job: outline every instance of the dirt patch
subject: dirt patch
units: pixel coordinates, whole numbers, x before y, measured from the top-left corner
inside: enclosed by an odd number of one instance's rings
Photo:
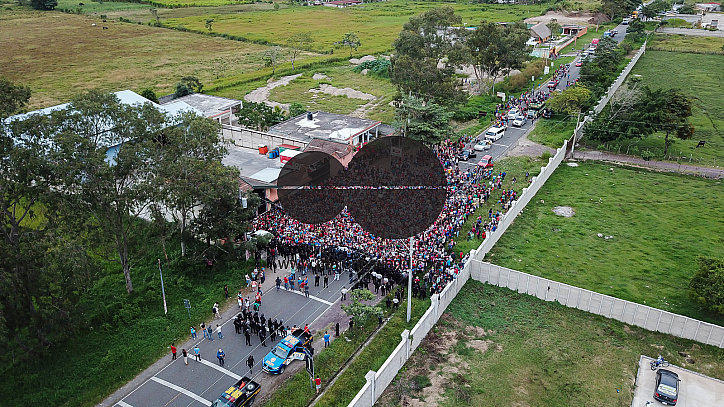
[[[588,12],[571,12],[549,11],[545,15],[532,17],[523,20],[527,23],[548,23],[555,18],[559,24],[588,24],[590,23],[595,24],[598,19],[601,23],[610,20],[603,14],[599,15]]]
[[[475,349],[483,353],[487,351],[490,344],[492,344],[492,341],[488,340],[482,340],[474,339],[476,340],[471,340],[467,343],[467,347]]]
[[[327,84],[320,84],[319,89],[314,88],[309,90],[308,92],[315,93],[322,93],[329,94],[335,96],[344,96],[350,98],[365,100],[375,100],[376,96],[366,93],[350,88],[338,88],[334,86]]]
[[[256,89],[244,96],[244,100],[257,103],[264,103],[272,107],[278,106],[285,110],[289,110],[289,105],[271,101],[268,100],[271,90],[279,86],[286,86],[293,80],[302,75],[302,74],[285,76],[276,81],[268,81],[267,85]]]
[[[319,80],[328,79],[328,76],[320,73],[315,73],[312,78],[314,80]]]
[[[556,215],[564,217],[571,217],[575,215],[575,212],[572,207],[566,206],[557,206],[552,209],[552,210]]]
[[[501,158],[508,157],[524,156],[535,157],[539,157],[546,151],[553,155],[556,153],[555,149],[547,147],[541,144],[532,141],[528,139],[528,134],[526,133],[523,137],[519,138],[515,145],[508,149]]]
[[[359,65],[365,62],[372,61],[376,60],[377,58],[371,55],[367,55],[363,57],[358,59],[356,58],[352,58],[349,60],[350,64],[355,65]]]

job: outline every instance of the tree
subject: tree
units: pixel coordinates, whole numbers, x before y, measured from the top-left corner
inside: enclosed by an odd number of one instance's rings
[[[688,5],[688,4],[678,9],[678,14],[697,14],[695,9],[694,9],[692,5]]]
[[[264,131],[269,127],[284,120],[283,111],[278,107],[273,108],[263,103],[249,102],[245,102],[239,112],[236,113],[236,116],[243,127]]]
[[[161,27],[160,20],[158,13],[158,9],[154,8],[150,8],[150,11],[156,21],[156,26]]]
[[[230,62],[227,58],[223,57],[216,57],[212,62],[212,71],[218,80],[224,73],[230,69]]]
[[[351,300],[351,304],[347,305],[342,303],[341,307],[349,317],[350,316],[356,326],[360,327],[364,325],[370,318],[375,317],[382,316],[383,312],[380,307],[363,303],[362,301],[370,301],[376,299],[375,295],[366,289],[356,289],[351,291],[350,296]]]
[[[180,97],[188,95],[188,94],[201,92],[203,88],[203,84],[199,80],[199,79],[193,76],[187,76],[182,78],[180,82],[177,83],[176,88],[175,97]]]
[[[562,29],[561,25],[558,23],[557,19],[551,19],[546,25],[550,30],[552,34],[552,37],[556,37],[561,33]]]
[[[311,35],[306,32],[300,32],[293,35],[287,39],[287,45],[291,50],[290,54],[290,58],[293,71],[295,68],[295,61],[298,56],[305,49],[307,49],[313,40]]]
[[[205,22],[205,26],[208,30],[210,33],[212,30],[212,26],[215,21],[215,19],[211,18],[207,18]]]
[[[724,261],[718,259],[703,257],[698,257],[699,270],[693,277],[689,285],[689,296],[692,300],[701,304],[707,309],[720,314],[724,314]]]
[[[37,10],[44,10],[42,11],[54,10],[57,5],[57,0],[30,0],[30,3],[31,7]]]
[[[633,19],[629,24],[626,35],[632,38],[633,41],[637,41],[641,39],[646,36],[645,30],[645,26],[642,21],[638,19]]]
[[[609,19],[612,20],[618,17],[622,17],[630,13],[630,11],[635,10],[638,6],[642,4],[642,0],[602,0],[601,10],[608,15]]]
[[[693,136],[694,130],[694,126],[687,120],[692,114],[692,104],[690,99],[684,94],[677,89],[659,90],[652,90],[645,88],[646,96],[643,104],[639,109],[641,120],[649,125],[656,131],[661,131],[665,132],[665,142],[664,155],[668,154],[668,148],[670,144],[669,136],[672,132],[678,139],[689,139]]]
[[[396,85],[400,94],[411,94],[426,101],[434,99],[439,103],[452,105],[464,100],[464,94],[460,91],[454,68],[462,63],[466,57],[463,41],[467,32],[459,27],[462,23],[462,18],[450,7],[439,7],[410,18],[393,44],[395,52],[391,60],[390,75],[391,82]]]
[[[431,101],[426,102],[421,98],[412,96],[404,98],[395,111],[395,127],[404,128],[406,132],[405,136],[419,141],[429,146],[437,144],[450,134],[452,130],[450,123],[453,113],[442,106]]]
[[[307,109],[300,103],[296,102],[290,104],[289,113],[289,117],[296,117],[305,113],[306,113]]]
[[[13,114],[18,112],[25,107],[29,100],[31,95],[31,92],[29,87],[22,85],[16,85],[4,77],[0,77],[0,125],[2,124],[2,120]]]
[[[183,113],[173,120],[177,125],[164,130],[163,137],[156,160],[157,164],[156,176],[153,182],[153,189],[157,194],[156,199],[164,204],[178,227],[181,237],[181,254],[186,257],[186,245],[190,238],[187,233],[189,225],[195,216],[203,207],[205,200],[210,199],[217,182],[222,185],[222,179],[216,176],[224,173],[216,167],[226,153],[219,136],[220,125],[216,122],[190,113]]]
[[[266,67],[273,67],[272,75],[274,75],[277,66],[283,58],[285,54],[285,52],[283,48],[279,46],[272,46],[267,49],[264,53],[262,58],[264,62]]]
[[[357,50],[357,49],[361,44],[361,42],[357,35],[353,32],[345,33],[343,38],[341,41],[335,42],[335,45],[342,47],[350,47],[350,57],[352,57],[352,52]]]
[[[513,70],[522,68],[529,57],[529,51],[526,43],[529,37],[529,31],[524,23],[520,22],[506,25],[503,30],[499,39],[499,57],[502,63],[502,72],[507,76]]]
[[[577,85],[568,88],[559,94],[554,96],[546,102],[546,106],[557,112],[562,112],[570,115],[571,114],[579,113],[589,100],[592,93],[583,85]]]
[[[154,103],[158,104],[159,102],[158,98],[153,88],[144,88],[140,93],[140,95]]]
[[[89,214],[91,221],[89,232],[96,235],[100,246],[106,245],[114,251],[125,277],[128,294],[134,292],[130,274],[135,254],[130,252],[131,233],[138,215],[146,209],[152,197],[153,164],[157,158],[155,141],[168,122],[168,117],[148,103],[142,106],[121,104],[115,95],[92,91],[80,95],[71,101],[68,108],[53,114],[53,120],[57,120],[55,142],[59,147],[62,160],[67,167],[63,172],[65,176],[63,190],[69,192],[64,197],[78,213]],[[112,147],[117,153],[110,159],[108,150]]]

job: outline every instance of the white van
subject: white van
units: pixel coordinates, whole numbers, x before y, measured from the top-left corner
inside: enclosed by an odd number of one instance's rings
[[[503,137],[505,131],[505,127],[496,127],[494,126],[489,128],[486,132],[484,136],[486,140],[495,141],[496,141]]]

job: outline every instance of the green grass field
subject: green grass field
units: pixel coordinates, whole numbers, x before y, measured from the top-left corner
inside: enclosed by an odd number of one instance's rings
[[[349,53],[349,49],[336,49],[334,43],[341,40],[345,32],[356,32],[361,41],[361,45],[355,53],[357,56],[390,52],[394,40],[410,17],[443,4],[434,2],[410,2],[403,0],[392,0],[385,2],[373,3],[342,9],[327,7],[297,7],[283,8],[277,11],[256,11],[231,14],[207,13],[162,19],[162,23],[169,27],[181,26],[191,30],[206,31],[205,24],[207,18],[214,18],[213,31],[216,33],[240,36],[252,41],[262,41],[283,45],[287,37],[299,32],[309,32],[314,40],[311,49],[320,52]],[[543,5],[483,5],[445,4],[452,6],[468,26],[473,26],[482,20],[501,21],[516,21],[540,14],[546,9]]]
[[[709,37],[669,34],[657,34],[651,37],[648,46],[652,47],[656,47],[686,51],[698,52],[705,51],[713,51],[722,52],[724,45],[724,38],[720,37]]]
[[[724,55],[717,55],[647,50],[630,74],[640,78],[643,83],[653,88],[661,88],[665,89],[676,88],[681,90],[693,100],[693,114],[690,120],[695,127],[695,132],[691,140],[680,140],[670,137],[676,140],[670,147],[667,157],[663,157],[664,143],[664,133],[659,133],[643,138],[611,143],[609,147],[611,151],[625,153],[635,146],[639,151],[648,150],[655,154],[654,159],[670,159],[704,166],[721,167],[724,163],[724,82],[722,78],[724,62]],[[677,48],[700,43],[701,41],[692,42],[687,39],[675,39]],[[706,141],[705,148],[696,148],[698,141]]]
[[[575,128],[576,122],[576,117],[560,115],[554,115],[551,119],[539,118],[536,122],[535,127],[528,137],[531,140],[552,148],[560,148],[565,140],[570,139]]]
[[[724,240],[724,220],[720,215],[724,209],[724,191],[721,180],[710,180],[666,173],[657,173],[586,162],[575,168],[561,165],[485,259],[490,262],[565,283],[718,324],[724,324],[724,317],[710,314],[688,299],[687,292],[689,281],[697,269],[696,256],[721,257]],[[570,206],[576,211],[575,217],[566,218],[557,216],[551,211],[554,206]],[[614,237],[608,240],[598,237],[598,233]]]
[[[224,57],[230,61],[228,75],[262,68],[261,55],[266,47],[258,45],[133,24],[113,22],[103,23],[98,19],[55,12],[38,12],[14,7],[0,15],[0,41],[3,45],[0,54],[0,72],[11,80],[31,87],[33,94],[29,108],[45,107],[65,102],[79,91],[90,89],[113,91],[128,89],[138,91],[146,87],[153,87],[159,95],[173,92],[176,82],[186,75],[194,75],[207,84],[215,79],[212,69],[214,58]],[[102,25],[108,26],[109,30],[103,30]]]
[[[672,363],[720,379],[724,378],[724,350],[649,331],[506,289],[484,284],[471,280],[464,287],[385,393],[377,405],[386,406],[406,405],[400,401],[400,394],[419,399],[430,405],[496,407],[501,406],[561,407],[580,406],[608,406],[627,407],[631,405],[640,354],[656,357],[659,353]],[[689,353],[696,364],[688,364],[678,351]]]

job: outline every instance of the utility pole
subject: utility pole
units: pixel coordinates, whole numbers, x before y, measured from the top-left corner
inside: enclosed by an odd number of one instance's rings
[[[411,319],[411,312],[412,290],[412,285],[413,263],[413,246],[414,238],[410,237],[409,243],[410,259],[410,266],[408,275],[407,310],[407,322],[409,323]]]

